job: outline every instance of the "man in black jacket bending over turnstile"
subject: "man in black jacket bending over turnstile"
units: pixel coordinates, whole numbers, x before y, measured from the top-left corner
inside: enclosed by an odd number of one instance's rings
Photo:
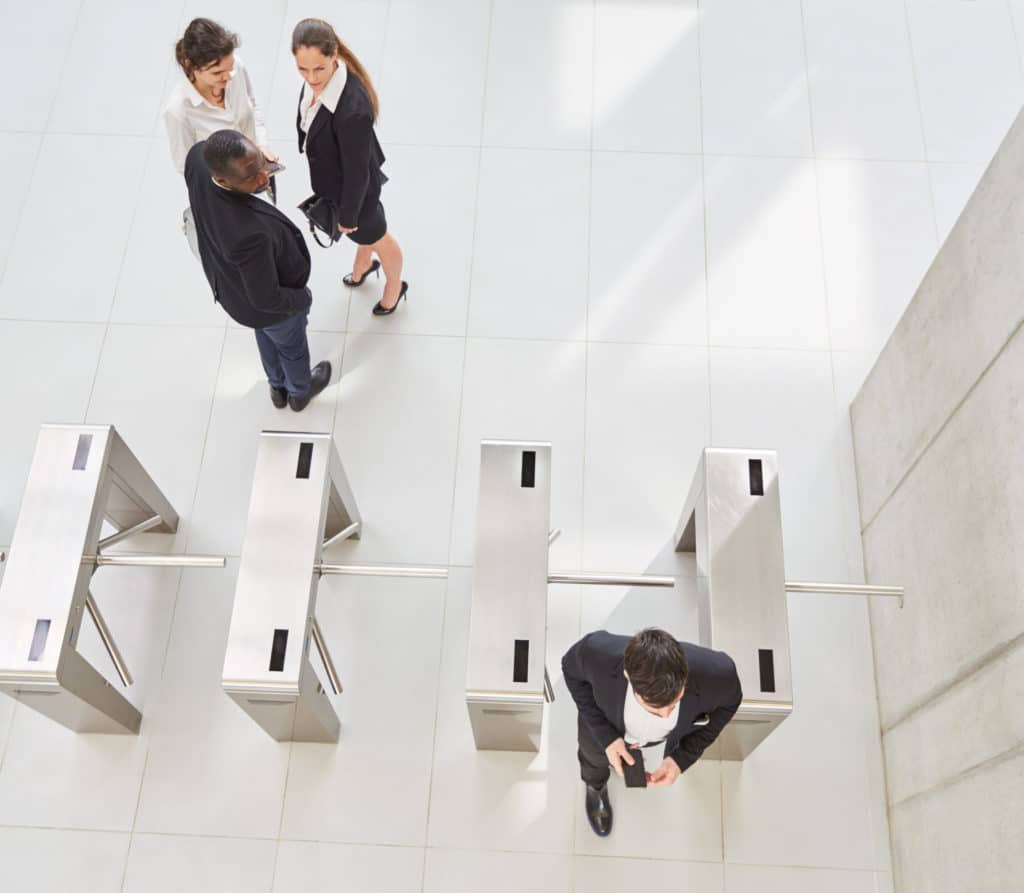
[[[664,743],[664,758],[658,767],[646,773],[646,782],[653,786],[669,786],[696,761],[719,734],[741,705],[742,693],[734,663],[726,654],[676,640],[660,629],[644,629],[631,638],[600,631],[589,634],[569,649],[562,659],[563,677],[578,708],[578,755],[586,791],[586,812],[592,828],[600,837],[609,835],[612,825],[612,811],[607,786],[611,767],[623,777],[623,761],[632,767],[638,750]]]
[[[270,398],[275,407],[300,411],[330,382],[331,363],[324,361],[311,370],[306,328],[312,296],[307,286],[311,258],[301,232],[283,213],[256,196],[268,188],[272,169],[261,150],[241,133],[222,129],[194,146],[186,156],[185,176],[202,265],[216,300],[237,323],[254,329],[259,352],[270,386]]]

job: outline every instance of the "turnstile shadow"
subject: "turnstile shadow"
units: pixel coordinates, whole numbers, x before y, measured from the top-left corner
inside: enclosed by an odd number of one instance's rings
[[[691,554],[675,552],[674,543],[669,539],[649,562],[643,573],[675,577],[675,588],[632,587],[582,587],[581,636],[593,631],[603,629],[617,634],[632,635],[645,627],[657,627],[665,629],[677,638],[698,644],[704,644],[701,640],[703,621],[699,595],[695,557]]]

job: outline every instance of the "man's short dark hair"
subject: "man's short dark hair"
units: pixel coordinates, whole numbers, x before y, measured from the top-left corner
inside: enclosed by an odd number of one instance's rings
[[[235,164],[240,160],[244,158],[253,144],[241,133],[234,130],[226,129],[214,132],[208,138],[203,149],[203,157],[212,175],[227,179],[236,175]]]
[[[680,644],[666,631],[655,628],[647,628],[635,634],[626,646],[624,667],[634,691],[646,704],[657,708],[666,707],[678,698],[686,683],[688,676],[687,660]]]

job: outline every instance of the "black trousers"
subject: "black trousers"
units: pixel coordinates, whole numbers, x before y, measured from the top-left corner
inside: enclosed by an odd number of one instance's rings
[[[578,715],[578,757],[581,769],[581,776],[585,783],[596,788],[602,787],[609,779],[611,770],[604,748],[596,741],[580,715]]]

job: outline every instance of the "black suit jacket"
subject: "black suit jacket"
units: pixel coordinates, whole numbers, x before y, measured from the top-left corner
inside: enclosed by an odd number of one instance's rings
[[[671,757],[683,772],[688,769],[717,737],[739,707],[743,696],[734,663],[727,654],[680,641],[689,665],[689,676],[680,705],[677,724],[666,740],[665,755]],[[603,750],[624,734],[623,713],[629,684],[623,674],[625,649],[630,637],[599,631],[586,636],[569,649],[562,659],[563,675],[585,726]],[[705,713],[710,719],[707,725],[694,727],[693,721]]]
[[[312,296],[306,285],[310,272],[310,254],[300,230],[282,213],[259,197],[224,189],[213,182],[203,156],[204,141],[192,147],[186,158],[185,175],[202,265],[215,297],[229,315],[240,324],[254,328],[270,326],[310,307]]]
[[[385,157],[373,129],[373,108],[368,94],[359,79],[350,71],[333,115],[327,107],[321,107],[306,134],[301,130],[302,104],[301,92],[296,123],[300,153],[304,151],[308,159],[312,189],[316,195],[332,200],[338,210],[338,222],[347,228],[356,227],[364,204],[375,205],[379,198],[382,184],[386,179],[381,170]]]

